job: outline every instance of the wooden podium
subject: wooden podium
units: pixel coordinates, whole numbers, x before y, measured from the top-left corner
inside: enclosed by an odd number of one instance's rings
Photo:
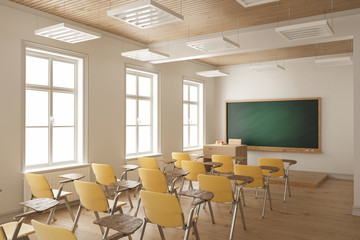
[[[203,150],[204,158],[204,162],[209,161],[211,161],[211,156],[214,155],[225,155],[232,156],[235,160],[236,163],[239,164],[247,165],[247,146],[245,145],[231,145],[233,144],[225,145],[210,144],[208,145],[204,145]]]

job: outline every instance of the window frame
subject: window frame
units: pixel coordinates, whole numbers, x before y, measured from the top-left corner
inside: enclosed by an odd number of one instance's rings
[[[159,124],[159,90],[160,76],[159,72],[155,72],[144,68],[131,66],[125,66],[125,86],[124,90],[125,100],[124,114],[125,118],[124,120],[125,132],[124,130],[125,135],[124,154],[125,159],[131,159],[136,158],[140,156],[150,156],[159,155],[159,141],[160,137]],[[150,126],[150,151],[139,152],[139,126]],[[151,108],[150,115],[150,125],[141,125],[139,122],[139,101],[143,100],[150,101]],[[136,140],[135,152],[128,154],[126,149],[127,145],[127,126],[136,127]],[[127,125],[127,99],[131,99],[136,100],[136,125]],[[150,87],[151,89],[149,97],[139,95],[139,77],[145,77],[151,79]],[[127,94],[127,74],[136,75],[136,94]]]
[[[184,77],[182,83],[182,141],[183,151],[187,151],[200,149],[203,147],[205,136],[204,137],[205,120],[204,115],[205,103],[204,98],[205,94],[205,85],[203,81],[198,80],[187,77]],[[188,122],[187,124],[184,123],[184,104],[188,104],[188,111],[187,115],[190,116],[190,105],[197,105],[197,124],[192,124]],[[190,126],[197,126],[197,134],[198,142],[196,146],[190,146]],[[190,101],[190,86],[194,86],[197,87],[197,101]],[[188,127],[188,134],[187,132],[188,140],[188,145],[184,147],[184,127],[186,126]],[[188,85],[188,100],[184,101],[184,85]]]
[[[88,76],[88,56],[83,54],[34,43],[23,41],[22,46],[22,93],[22,166],[24,171],[42,169],[65,167],[75,165],[81,165],[88,162]],[[45,91],[48,93],[48,125],[43,127],[48,129],[48,160],[46,164],[26,165],[26,129],[32,127],[26,126],[26,90]],[[74,160],[66,161],[54,162],[53,153],[53,130],[62,127],[74,127]],[[74,121],[73,125],[65,126],[57,126],[52,124],[53,111],[54,93],[64,93],[73,94],[74,98]],[[26,57],[28,56],[44,58],[49,60],[48,65],[49,73],[47,86],[26,83]],[[60,87],[53,86],[52,65],[54,61],[69,63],[74,64],[74,88]],[[78,111],[81,104],[81,112]],[[40,126],[32,126],[36,128]],[[82,145],[81,150],[79,145]]]

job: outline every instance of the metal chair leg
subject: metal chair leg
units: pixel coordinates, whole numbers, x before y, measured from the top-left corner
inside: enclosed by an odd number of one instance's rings
[[[272,209],[272,203],[270,191],[270,186],[269,185],[267,186],[268,190],[268,194],[270,206],[271,211]]]
[[[130,196],[129,190],[126,191],[129,202],[131,208],[133,208],[133,204]]]
[[[56,208],[56,206],[54,207],[50,210],[50,213],[47,220],[46,224],[49,225],[51,221],[51,220],[53,217],[55,221],[57,219],[53,216]]]
[[[244,192],[242,187],[241,190],[240,189],[243,201],[243,206],[247,206],[245,204],[245,197]]]
[[[143,224],[141,232],[139,239],[140,240],[142,240],[144,235],[145,230],[147,222],[145,218],[144,218],[143,222],[142,226]]]
[[[214,225],[215,223],[214,216],[212,208],[211,203],[212,202],[208,201],[208,204],[211,216],[212,222]]]
[[[74,222],[74,218],[75,219],[72,211],[69,203],[66,197],[64,197],[65,204],[72,219]]]
[[[197,227],[197,223],[195,221],[193,224],[194,233],[195,233],[196,240],[200,240],[200,239]]]
[[[105,232],[103,226],[99,225],[101,231],[104,236],[105,236]],[[98,212],[94,211],[95,216],[98,221],[100,218]],[[108,227],[107,230],[108,232]]]
[[[255,197],[256,200],[258,196],[258,188],[256,188]]]
[[[77,213],[75,217],[74,223],[71,231],[73,232],[71,233],[74,233],[77,226],[78,221],[81,214],[82,206],[80,203],[79,206]]]
[[[161,226],[157,225],[160,235],[162,240],[165,240],[165,237]]]
[[[268,196],[267,191],[268,193],[268,189],[269,188],[265,187],[265,191],[263,203],[262,216],[263,219],[264,217],[266,204],[267,194]]]
[[[230,236],[229,239],[232,240],[233,238],[234,229],[236,220],[236,216],[237,212],[238,204],[235,204],[235,207],[233,215],[231,228],[230,232]]]
[[[141,198],[140,195],[139,195],[137,207],[134,215],[136,218],[137,216],[141,202]]]

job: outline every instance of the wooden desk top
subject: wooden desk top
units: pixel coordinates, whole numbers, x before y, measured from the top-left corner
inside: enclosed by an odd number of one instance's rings
[[[224,164],[220,162],[205,162],[202,164],[213,167],[214,168],[220,167]]]
[[[37,198],[39,199],[35,199],[19,203],[22,206],[30,208],[36,211],[37,212],[42,212],[52,208],[58,205],[59,203],[59,201],[53,199],[47,198]]]
[[[138,165],[126,164],[124,165],[119,166],[119,168],[123,169],[125,171],[132,171],[138,169],[139,167]]]
[[[159,159],[161,160],[157,160],[165,164],[169,164],[174,163],[178,160],[172,159]]]
[[[297,161],[296,160],[286,159],[282,159],[283,162],[288,163],[290,164],[288,165],[292,165],[297,163]]]
[[[112,183],[112,185],[117,187],[129,189],[133,189],[139,186],[140,184],[139,182],[130,180],[122,180]]]
[[[207,201],[211,200],[214,196],[214,193],[209,191],[207,191],[196,189],[191,189],[189,190],[185,190],[179,193],[179,195],[191,197],[195,198],[199,198],[199,199]]]
[[[175,177],[180,177],[188,175],[190,173],[189,171],[175,168],[176,169],[166,171],[165,174],[174,176]]]
[[[270,173],[273,173],[279,171],[279,168],[278,167],[270,166],[260,166],[261,169],[266,170],[270,170]]]
[[[60,178],[63,178],[67,179],[60,182],[61,183],[71,182],[72,181],[81,179],[85,177],[85,175],[77,173],[71,173],[67,174],[59,175]]]
[[[230,175],[226,177],[231,180],[243,181],[244,182],[240,184],[242,185],[245,185],[250,183],[254,181],[254,179],[253,178],[249,176],[237,175]]]
[[[108,216],[104,217],[94,221],[93,223],[101,226],[108,227],[115,230],[119,232],[125,236],[134,233],[141,226],[143,222],[142,219],[128,215],[122,214],[114,214],[116,215]],[[119,238],[114,238],[117,239]]]

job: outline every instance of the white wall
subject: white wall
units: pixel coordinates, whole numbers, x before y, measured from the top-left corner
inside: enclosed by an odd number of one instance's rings
[[[161,150],[165,157],[170,157],[171,151],[182,151],[182,81],[184,76],[203,80],[205,85],[207,105],[209,109],[205,111],[209,120],[206,124],[207,130],[214,129],[215,120],[211,109],[215,102],[214,97],[214,80],[195,77],[196,69],[204,70],[209,67],[190,62],[175,63],[160,65],[152,65],[126,59],[121,57],[121,51],[136,49],[135,45],[130,42],[124,43],[121,39],[110,34],[106,34],[100,39],[73,45],[36,36],[33,33],[35,29],[60,22],[61,19],[42,14],[33,14],[33,11],[23,7],[18,8],[8,7],[16,4],[9,3],[5,5],[0,4],[0,67],[1,71],[0,86],[0,187],[3,190],[0,194],[0,215],[14,212],[20,209],[18,203],[23,200],[22,149],[21,144],[22,140],[21,133],[22,100],[23,95],[21,87],[22,81],[22,40],[29,41],[86,54],[89,56],[89,111],[88,115],[89,121],[89,162],[108,163],[115,167],[124,163],[124,154],[125,144],[124,125],[125,121],[124,112],[124,76],[125,63],[160,71],[161,75],[160,89],[161,135]],[[215,134],[209,133],[206,142],[212,142]]]
[[[321,97],[321,147],[322,153],[318,154],[304,153],[291,153],[256,151],[249,151],[248,156],[250,165],[257,165],[257,159],[260,157],[273,157],[293,159],[298,160],[298,164],[293,166],[292,169],[297,170],[315,172],[321,172],[335,174],[353,174],[353,93],[352,89],[353,85],[353,73],[352,66],[347,66],[328,68],[324,68],[318,67],[312,60],[290,61],[286,62],[286,70],[273,72],[256,72],[242,66],[232,66],[230,69],[230,76],[216,81],[217,95],[218,128],[217,135],[219,139],[225,139],[225,100],[234,100],[271,99]]]

